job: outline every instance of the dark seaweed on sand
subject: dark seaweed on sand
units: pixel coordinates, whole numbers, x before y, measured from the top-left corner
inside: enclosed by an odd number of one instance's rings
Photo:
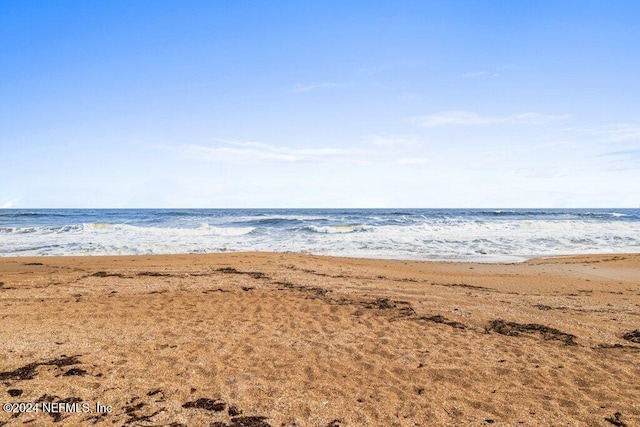
[[[234,417],[235,417],[242,414],[244,412],[236,406],[234,405],[230,405],[228,408],[228,412],[229,416]]]
[[[415,316],[415,311],[408,302],[404,301],[391,300],[387,298],[379,298],[374,301],[362,303],[363,307],[371,309],[386,310],[394,310],[398,312],[402,315],[408,317]]]
[[[92,277],[99,277],[103,278],[108,277],[113,277],[126,278],[127,276],[121,273],[111,273],[103,271],[99,271],[89,275]]]
[[[514,322],[508,322],[501,319],[497,319],[489,322],[485,329],[488,332],[493,331],[503,335],[512,336],[518,336],[522,333],[535,332],[540,333],[544,339],[551,340],[558,340],[563,342],[567,345],[578,345],[575,341],[576,336],[572,334],[566,333],[554,328],[543,325],[530,323],[528,324],[522,324]]]
[[[33,362],[12,371],[0,372],[0,380],[29,380],[34,378],[38,374],[37,369],[40,366],[56,366],[60,368],[81,363],[76,356],[68,356],[64,355],[59,358],[43,362]]]
[[[240,271],[234,268],[230,267],[226,267],[222,268],[218,268],[216,271],[227,274],[231,274],[248,275],[253,278],[256,279],[266,279],[269,277],[268,276],[261,272],[257,271]]]
[[[168,273],[155,272],[149,271],[145,271],[147,272],[141,272],[136,275],[139,276],[158,277],[168,277],[172,276],[172,275]]]
[[[458,329],[466,329],[466,325],[460,322],[456,321],[449,320],[446,318],[440,315],[433,315],[435,316],[427,317],[422,317],[422,319],[436,323],[448,325],[449,326]]]
[[[79,368],[71,368],[62,375],[65,376],[83,376],[87,374],[87,371],[83,369]]]
[[[636,343],[640,343],[640,328],[636,330],[627,332],[622,337],[623,339]]]
[[[246,416],[242,417],[236,417],[231,419],[231,424],[227,427],[271,427],[271,425],[264,421],[267,418],[263,416]]]
[[[620,412],[616,412],[612,417],[605,417],[604,420],[617,427],[627,427],[627,424],[621,420],[622,415]]]
[[[181,406],[184,408],[195,408],[218,412],[223,411],[226,407],[226,403],[222,401],[205,398],[200,398],[195,401],[187,402]]]

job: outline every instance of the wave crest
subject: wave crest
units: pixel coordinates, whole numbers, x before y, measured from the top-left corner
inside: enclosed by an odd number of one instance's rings
[[[349,233],[364,232],[373,230],[376,227],[365,225],[359,224],[361,225],[345,225],[323,226],[319,226],[311,225],[303,228],[305,230],[318,233],[329,234],[344,234]]]

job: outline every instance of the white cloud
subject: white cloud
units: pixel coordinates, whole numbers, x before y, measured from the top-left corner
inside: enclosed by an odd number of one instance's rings
[[[640,149],[636,149],[638,150],[625,150],[607,153],[603,154],[606,156],[622,156],[640,159]]]
[[[290,147],[274,145],[252,141],[217,140],[215,145],[188,144],[176,145],[156,145],[155,148],[175,152],[186,158],[211,162],[232,163],[253,161],[258,162],[290,163],[303,162],[330,162],[336,164],[343,163],[363,165],[417,165],[427,163],[428,159],[421,156],[419,150],[416,152],[410,147],[414,147],[420,142],[419,135],[400,135],[398,136],[373,136],[371,144],[377,147],[363,148],[351,148],[347,149],[331,147]]]
[[[250,148],[211,147],[199,145],[185,145],[178,148],[184,153],[191,157],[194,157],[202,160],[217,161],[227,161],[242,158],[250,158],[266,160],[273,160],[291,162],[302,160],[301,156],[286,154],[276,153],[258,149]]]
[[[16,198],[6,202],[1,205],[0,204],[0,209],[7,209],[15,207],[15,206],[19,200],[20,199]]]
[[[413,122],[422,127],[459,126],[471,126],[505,124],[536,124],[545,123],[551,121],[566,119],[571,116],[567,114],[557,115],[551,115],[534,112],[528,112],[504,116],[484,116],[473,112],[457,110],[445,111],[433,114],[416,118]]]
[[[607,141],[611,142],[620,143],[631,143],[640,142],[640,127],[634,125],[624,124],[618,124],[606,126],[602,133]]]
[[[269,152],[274,152],[294,154],[302,156],[327,156],[344,154],[350,151],[336,148],[294,148],[278,146],[257,142],[247,142],[237,141],[221,140],[222,143],[243,147],[248,147]]]
[[[341,83],[331,82],[319,82],[317,83],[301,84],[299,83],[293,86],[292,91],[297,93],[310,92],[315,90],[322,89],[341,87],[346,85]]]
[[[609,170],[621,171],[628,170],[638,170],[640,167],[640,149],[631,149],[605,153],[600,156],[610,159],[607,163]]]
[[[354,160],[361,152],[357,150],[325,147],[313,148],[296,148],[272,145],[259,142],[221,140],[217,142],[225,145],[211,146],[188,144],[176,146],[158,146],[157,148],[177,151],[188,157],[201,160],[227,162],[251,160],[256,160],[286,162],[294,162],[314,160],[329,160],[345,162]]]

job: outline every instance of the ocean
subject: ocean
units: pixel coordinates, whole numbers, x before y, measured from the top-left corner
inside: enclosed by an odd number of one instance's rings
[[[640,209],[312,209],[2,209],[0,213],[0,256],[118,255],[206,253],[246,251],[294,252],[339,256],[398,259],[497,262],[520,262],[532,257],[559,255],[640,252]]]

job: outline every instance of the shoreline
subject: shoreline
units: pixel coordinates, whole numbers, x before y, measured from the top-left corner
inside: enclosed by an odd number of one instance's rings
[[[447,425],[534,425],[573,424],[612,425],[607,419],[640,425],[640,338],[633,334],[640,326],[640,254],[579,255],[531,259],[521,263],[502,264],[334,257],[293,253],[229,252],[209,254],[34,257],[0,257],[0,341],[6,351],[0,352],[0,392],[3,402],[82,402],[112,406],[112,413],[64,413],[55,425],[92,425],[92,421],[132,425],[145,420],[152,424],[242,426],[242,421],[256,426]],[[0,414],[0,424],[19,425],[32,420],[38,425],[55,421],[50,413]]]
[[[323,254],[306,252],[288,251],[250,251],[241,250],[237,251],[209,252],[198,253],[194,252],[178,253],[122,254],[79,254],[57,255],[0,255],[0,261],[5,260],[45,259],[100,258],[156,257],[209,256],[215,256],[253,254],[276,255],[295,255],[315,257],[354,260],[391,261],[405,262],[403,261],[432,263],[463,264],[477,264],[498,265],[521,264],[537,260],[563,259],[601,258],[624,256],[639,256],[640,252],[616,252],[563,254],[551,255],[502,255],[506,257],[518,258],[522,261],[484,261],[480,259],[436,259],[426,259],[373,257],[344,255]]]

